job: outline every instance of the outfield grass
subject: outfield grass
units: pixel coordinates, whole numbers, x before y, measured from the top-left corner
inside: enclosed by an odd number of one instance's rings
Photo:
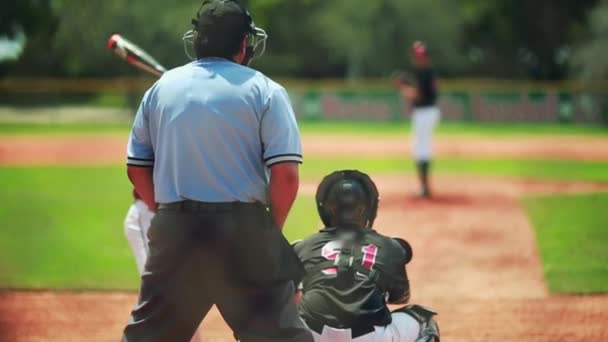
[[[608,126],[592,125],[581,125],[518,123],[489,123],[467,122],[443,122],[437,126],[436,133],[440,135],[502,136],[523,135],[608,135]],[[301,129],[303,134],[320,134],[324,133],[330,135],[348,134],[367,135],[402,135],[411,131],[410,122],[324,122],[305,122],[300,124]]]
[[[495,159],[439,159],[432,165],[434,173],[445,174],[462,174],[509,177],[544,180],[575,181],[608,181],[608,162],[590,161],[542,160]],[[317,179],[335,170],[342,169],[357,169],[374,174],[394,174],[411,173],[415,171],[414,165],[411,159],[379,158],[307,158],[302,166],[303,179]]]
[[[0,178],[4,181],[0,193],[0,287],[43,289],[136,289],[139,283],[134,260],[123,233],[123,220],[131,201],[128,181],[123,167],[48,168],[0,168]],[[300,196],[287,223],[286,236],[293,241],[306,236],[319,227],[313,196]]]
[[[436,170],[440,173],[468,174],[475,175],[498,176],[544,180],[571,181],[591,181],[604,182],[608,181],[608,162],[598,161],[543,160],[496,159],[495,159],[447,159],[436,161]]]
[[[437,135],[499,136],[524,135],[583,135],[608,136],[608,126],[550,124],[506,123],[482,123],[444,122],[437,127]],[[401,136],[409,133],[411,129],[409,122],[300,122],[301,134],[342,135],[389,136]],[[123,133],[127,134],[130,128],[130,124],[118,123],[83,123],[61,124],[29,123],[0,123],[0,135],[17,134],[49,134],[53,135],[60,134],[97,133]]]
[[[608,216],[605,211],[608,206],[608,193],[596,194],[531,197],[524,200],[524,204],[528,212],[535,229],[545,275],[551,292],[574,294],[607,293],[608,289],[608,222]]]
[[[122,134],[127,136],[130,130],[131,126],[130,124],[120,123],[81,123],[59,124],[33,123],[0,123],[0,135],[49,135],[55,136],[58,135],[68,135],[77,134],[82,135],[91,133],[100,134]]]
[[[129,186],[123,168],[22,168],[8,169],[2,168],[0,172],[3,184],[0,194],[0,220],[2,227],[0,231],[0,242],[1,284],[8,287],[43,288],[90,288],[101,289],[133,287],[137,284],[135,264],[130,255],[121,230],[123,217],[129,202]]]
[[[0,192],[0,265],[0,284],[5,287],[24,288],[90,289],[135,289],[138,281],[134,262],[123,234],[122,222],[131,201],[128,181],[123,166],[99,167],[22,167],[0,168],[0,178],[4,181]],[[513,176],[526,175],[546,179],[583,179],[608,181],[607,164],[547,162],[483,161],[442,161],[437,164],[437,171],[470,173],[476,170],[482,173],[490,171]],[[344,168],[359,168],[375,175],[413,171],[410,160],[313,159],[306,162],[302,168],[302,179],[319,181],[324,175],[334,170]],[[291,241],[304,237],[319,227],[314,200],[311,195],[303,195],[298,198],[287,223],[286,235]],[[599,206],[593,214],[601,213]]]

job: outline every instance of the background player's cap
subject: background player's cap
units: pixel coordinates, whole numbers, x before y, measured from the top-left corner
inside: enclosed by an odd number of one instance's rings
[[[412,52],[415,57],[420,59],[428,57],[428,53],[426,45],[420,41],[417,41],[412,44]]]

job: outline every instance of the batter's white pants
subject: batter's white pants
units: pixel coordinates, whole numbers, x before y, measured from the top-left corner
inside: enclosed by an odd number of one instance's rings
[[[414,108],[412,117],[413,131],[413,153],[416,161],[428,161],[432,159],[432,137],[434,128],[440,120],[440,112],[438,107],[433,106],[429,107]]]
[[[124,224],[126,238],[133,252],[139,274],[141,275],[143,272],[148,253],[148,242],[147,233],[151,223],[154,213],[150,211],[145,203],[141,200],[137,199],[130,207],[127,213]]]
[[[134,255],[139,274],[142,275],[148,254],[148,240],[147,235],[154,214],[141,199],[137,199],[130,207],[124,222],[124,228],[126,237]],[[190,341],[193,342],[197,342],[202,340],[198,329]]]
[[[409,315],[404,313],[397,312],[392,314],[392,323],[387,326],[376,326],[374,332],[351,339],[351,329],[336,329],[325,325],[321,334],[312,331],[315,342],[403,342],[416,342],[420,333],[420,324],[413,318]]]

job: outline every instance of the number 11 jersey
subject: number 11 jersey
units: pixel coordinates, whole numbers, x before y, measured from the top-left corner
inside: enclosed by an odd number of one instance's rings
[[[354,328],[362,325],[384,326],[391,323],[390,311],[386,304],[405,304],[409,298],[409,283],[405,267],[412,257],[412,250],[405,240],[386,237],[369,228],[361,227],[328,227],[304,240],[295,243],[294,247],[306,271],[300,287],[302,294],[302,300],[299,306],[301,316],[307,322],[342,329]]]

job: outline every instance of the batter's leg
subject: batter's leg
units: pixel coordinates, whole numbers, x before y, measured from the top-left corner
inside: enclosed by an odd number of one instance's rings
[[[124,233],[135,258],[137,269],[140,275],[142,274],[147,256],[147,238],[145,237],[144,228],[141,224],[140,215],[140,211],[134,202],[129,208],[124,223]]]

